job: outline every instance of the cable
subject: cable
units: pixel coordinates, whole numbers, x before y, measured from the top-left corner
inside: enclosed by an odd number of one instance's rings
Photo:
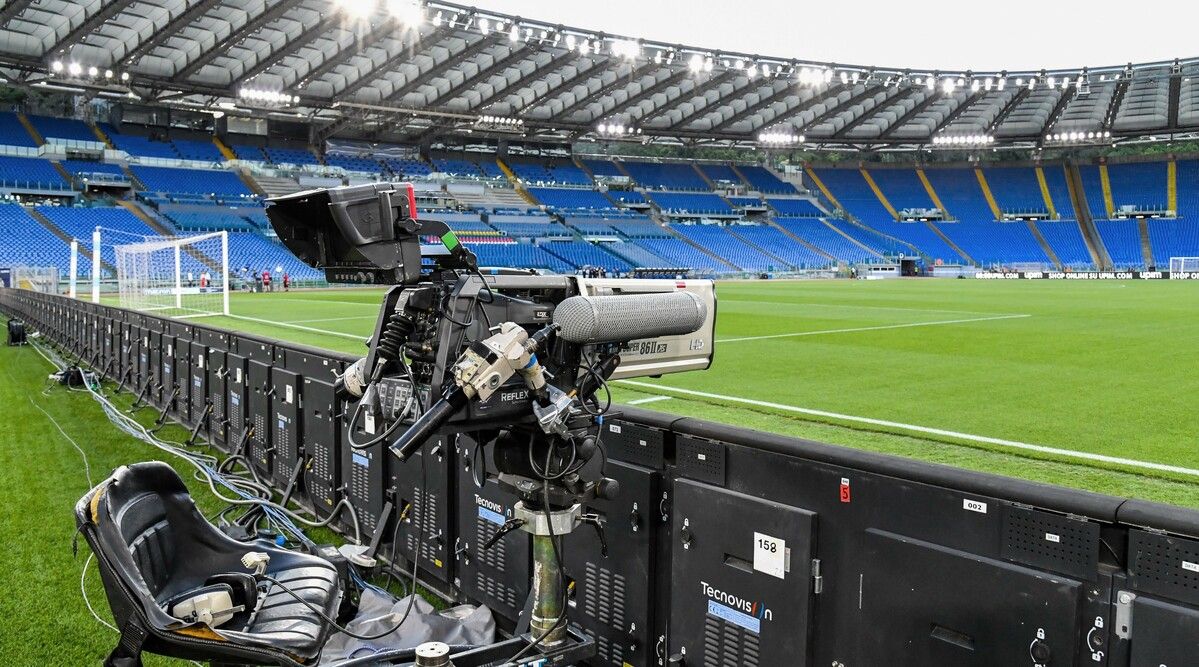
[[[86,453],[77,443],[73,438],[65,432],[57,420],[47,411],[34,401],[32,397],[26,396],[30,403],[47,417],[64,438],[66,438],[79,453],[83,460],[85,470],[85,474],[89,489],[95,487],[91,475],[90,464]]]
[[[117,627],[103,619],[96,611],[90,602],[86,589],[85,582],[87,571],[94,557],[94,554],[89,553],[81,571],[80,582],[80,588],[82,597],[90,613],[96,621],[113,632],[120,632]]]

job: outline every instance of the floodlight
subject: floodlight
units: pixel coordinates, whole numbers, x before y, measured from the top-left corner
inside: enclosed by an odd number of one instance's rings
[[[63,68],[63,64],[60,60],[56,60],[51,63],[51,68],[53,72],[58,73],[62,72]]]
[[[69,64],[68,69],[69,73],[73,76],[79,76],[82,72],[82,67],[79,63],[73,62]]]

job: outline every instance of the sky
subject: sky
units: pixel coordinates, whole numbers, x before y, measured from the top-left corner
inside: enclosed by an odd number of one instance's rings
[[[456,0],[460,3],[522,17],[638,38],[768,56],[884,67],[950,70],[1033,70],[1138,63],[1199,56],[1199,41],[1194,37],[1199,18],[1199,3],[1183,0],[1139,0],[1135,2],[1038,0],[906,0],[902,3],[859,0],[836,2],[798,2],[791,0],[606,0]]]

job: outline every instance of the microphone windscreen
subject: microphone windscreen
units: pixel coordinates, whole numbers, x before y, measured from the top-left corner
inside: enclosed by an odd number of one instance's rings
[[[602,296],[576,296],[565,299],[554,309],[553,320],[560,328],[557,336],[569,342],[585,344],[604,342],[621,342],[692,333],[702,328],[707,316],[706,305],[700,297],[688,291]]]

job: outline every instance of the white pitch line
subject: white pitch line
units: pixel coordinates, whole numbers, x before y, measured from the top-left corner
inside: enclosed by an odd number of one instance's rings
[[[341,337],[359,341],[366,340],[366,336],[350,334],[332,331],[290,323],[238,315],[229,315],[228,317],[254,322],[290,328],[316,333]]]
[[[994,312],[920,308],[912,308],[850,304],[834,304],[815,302],[791,301],[783,301],[767,299],[739,299],[725,296],[719,298],[720,303],[732,302],[736,303],[765,304],[811,308],[875,310],[906,312],[943,313],[966,315],[975,315],[986,316],[1004,314]]]
[[[811,409],[771,402],[686,389],[663,386],[632,380],[618,380],[619,383],[660,392],[671,392],[684,395],[768,408],[789,412],[940,436],[1004,447],[1096,462],[1100,462],[1163,472],[1199,477],[1199,470],[1177,466],[1143,461],[1002,439],[891,421]]]
[[[628,402],[629,405],[640,405],[655,402],[666,400],[670,400],[674,397],[666,396],[653,396],[634,400]]]
[[[719,339],[715,342],[720,344],[759,340],[833,334],[909,328],[958,324],[965,323],[1027,318],[1032,316],[1028,314],[1014,314],[988,317],[936,321],[849,328],[829,330],[821,330],[725,339]]]
[[[349,321],[355,320],[374,319],[378,316],[374,315],[364,315],[362,316],[343,317],[335,318],[325,318],[304,320],[292,321],[287,322],[291,324],[304,324],[326,322]]]
[[[285,297],[278,300],[277,303],[284,303],[299,302],[325,304],[334,304],[360,306],[370,307],[376,310],[380,309],[379,303],[373,303],[357,301],[332,300],[326,299],[311,299],[301,298]]]

